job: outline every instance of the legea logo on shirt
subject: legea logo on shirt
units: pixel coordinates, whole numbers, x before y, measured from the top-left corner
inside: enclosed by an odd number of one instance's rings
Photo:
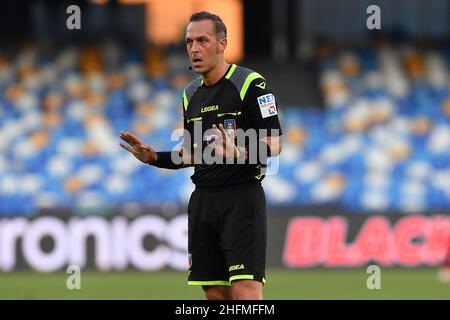
[[[201,113],[203,113],[217,110],[219,109],[219,105],[212,105],[214,106],[210,106],[202,107],[201,109]]]
[[[277,115],[277,110],[275,101],[275,97],[271,94],[267,94],[265,95],[259,96],[257,99],[258,105],[259,105],[262,118],[264,118],[272,116]]]

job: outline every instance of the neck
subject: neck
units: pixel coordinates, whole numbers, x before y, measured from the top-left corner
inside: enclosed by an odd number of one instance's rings
[[[228,62],[223,61],[222,62],[218,64],[215,68],[206,74],[203,75],[203,83],[208,86],[211,85],[215,84],[217,82],[223,77],[229,66]]]

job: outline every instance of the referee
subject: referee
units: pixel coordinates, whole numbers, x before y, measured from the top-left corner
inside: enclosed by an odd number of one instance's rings
[[[176,151],[158,152],[129,132],[121,132],[120,138],[126,142],[119,144],[141,161],[160,168],[177,169],[194,165],[195,171],[191,178],[195,186],[188,205],[188,242],[189,268],[188,285],[201,285],[207,299],[262,299],[262,287],[265,282],[266,244],[266,205],[264,191],[261,185],[268,157],[280,155],[281,149],[281,130],[274,96],[266,85],[266,81],[258,72],[224,61],[224,52],[227,46],[227,29],[221,18],[216,15],[203,11],[191,15],[187,28],[185,40],[192,70],[201,76],[189,84],[183,92],[184,144]],[[237,131],[255,133],[257,139],[239,139]],[[215,162],[207,161],[204,154],[214,156]]]

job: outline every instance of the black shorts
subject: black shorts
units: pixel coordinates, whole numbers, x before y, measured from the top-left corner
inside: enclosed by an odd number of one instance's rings
[[[189,268],[188,285],[230,285],[233,280],[247,279],[259,281],[265,284],[266,243],[267,239],[266,232],[266,204],[264,191],[260,183],[249,183],[220,188],[197,188],[191,195],[188,208],[188,238]]]

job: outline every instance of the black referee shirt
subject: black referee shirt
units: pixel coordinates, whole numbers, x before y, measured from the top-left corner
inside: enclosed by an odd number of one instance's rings
[[[226,129],[241,129],[246,130],[252,128],[256,130],[265,128],[270,136],[270,129],[278,129],[279,135],[282,134],[278,117],[275,97],[266,85],[266,81],[258,72],[233,64],[219,81],[212,85],[206,86],[200,77],[189,84],[183,92],[183,105],[184,127],[191,134],[191,153],[196,148],[200,147],[204,149],[207,143],[204,141],[205,131],[212,128],[212,125],[222,123]],[[264,178],[261,164],[206,164],[195,164],[195,171],[191,178],[195,186],[210,187],[226,186],[245,182],[260,181]],[[194,126],[197,121],[201,121],[202,129],[201,142],[194,134]]]

